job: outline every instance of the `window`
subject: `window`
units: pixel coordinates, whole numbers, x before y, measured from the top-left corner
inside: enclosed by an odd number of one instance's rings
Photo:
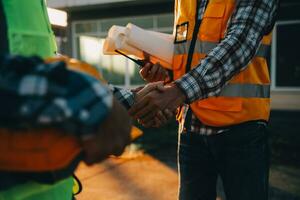
[[[283,21],[277,23],[275,27],[273,38],[272,55],[272,66],[271,70],[272,74],[272,89],[277,90],[300,90],[300,67],[299,50],[300,42],[299,38],[300,28],[300,21]]]
[[[130,22],[145,29],[149,29],[167,33],[172,33],[173,29],[173,14],[161,14],[159,15],[142,16],[136,17],[120,18],[86,21],[73,22],[72,26],[73,32],[72,34],[73,38],[73,56],[89,63],[97,67],[107,81],[113,84],[127,87],[127,88],[143,84],[144,82],[139,75],[139,67],[133,62],[122,56],[110,56],[102,54],[102,49],[103,43],[109,29],[113,25],[119,25],[126,26]]]

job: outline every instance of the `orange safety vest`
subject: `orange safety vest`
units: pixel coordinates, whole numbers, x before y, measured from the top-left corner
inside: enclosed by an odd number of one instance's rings
[[[52,172],[65,169],[78,157],[82,150],[79,139],[67,133],[54,129],[45,129],[22,131],[11,130],[2,128],[0,131],[0,171],[21,172],[45,172],[52,171]],[[46,62],[61,61],[65,61],[70,69],[88,74],[98,79],[101,79],[100,75],[95,68],[85,63],[80,62],[74,59],[70,59],[66,57],[49,58]]]
[[[264,36],[255,57],[251,61],[247,68],[232,78],[226,86],[222,90],[218,97],[210,97],[206,99],[197,101],[190,105],[193,112],[201,122],[207,125],[217,127],[228,126],[237,124],[248,121],[257,120],[264,120],[268,122],[270,110],[270,80],[268,68],[266,60],[266,52],[270,47],[272,35],[270,34]],[[197,66],[200,62],[212,49],[216,47],[225,36],[227,24],[235,8],[236,0],[209,0],[197,35],[195,44],[195,48],[192,56],[191,69]],[[196,15],[197,1],[181,1],[177,0],[175,3],[175,23],[176,37],[173,61],[173,72],[175,81],[185,74],[189,48],[193,37],[193,32],[196,22]]]

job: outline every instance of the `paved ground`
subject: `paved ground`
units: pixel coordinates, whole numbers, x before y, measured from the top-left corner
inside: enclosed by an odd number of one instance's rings
[[[177,178],[176,157],[177,136],[176,135],[176,124],[171,124],[163,129],[147,129],[142,137],[132,145],[121,159],[112,158],[100,164],[89,167],[84,165],[80,165],[76,173],[81,180],[83,185],[83,192],[76,198],[79,200],[176,200],[178,182]],[[299,135],[291,131],[288,137],[280,131],[276,132],[273,129],[279,130],[278,126],[271,128],[273,133],[271,140],[272,144],[272,158],[277,158],[272,160],[272,166],[270,172],[270,200],[300,200],[300,168],[299,166],[300,162],[296,162],[299,158],[300,152],[298,147],[300,139]],[[218,185],[218,193],[223,197],[222,187]],[[290,127],[296,127],[293,123]]]
[[[111,158],[100,164],[89,167],[83,164],[80,165],[76,173],[83,185],[83,192],[77,196],[77,200],[175,200],[177,196],[177,189],[178,183],[175,158],[172,163],[171,159],[166,159],[167,153],[165,152],[161,154],[160,160],[148,154],[145,154],[140,151],[126,153],[122,158]],[[298,193],[300,182],[299,171],[295,169],[279,166],[273,166],[271,170],[270,177],[271,186],[270,191],[270,200],[299,200],[299,197],[292,193]],[[219,199],[225,200],[222,190],[222,187],[218,186]]]
[[[131,159],[110,159],[103,163],[90,167],[83,165],[80,166],[76,174],[81,179],[83,186],[83,192],[76,198],[79,200],[172,200],[176,199],[177,191],[177,174],[175,170],[170,168],[161,162],[149,155],[144,155]]]

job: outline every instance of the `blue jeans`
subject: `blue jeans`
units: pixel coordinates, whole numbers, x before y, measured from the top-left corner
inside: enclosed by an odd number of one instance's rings
[[[227,200],[268,200],[268,185],[269,163],[269,152],[267,134],[265,125],[260,124],[256,122],[248,122],[230,128],[228,131],[216,135],[208,136],[204,136],[189,132],[179,134],[179,141],[178,158],[180,179],[179,196],[179,200],[216,200],[216,182],[218,175],[221,177],[223,184]]]

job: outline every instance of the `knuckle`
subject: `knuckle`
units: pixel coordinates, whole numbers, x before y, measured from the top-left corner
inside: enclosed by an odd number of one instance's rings
[[[155,98],[154,98],[153,94],[149,94],[148,96],[148,100],[151,101],[148,103],[154,103]]]
[[[155,107],[157,109],[161,108],[160,107],[159,102],[154,99],[153,98],[152,103]]]

